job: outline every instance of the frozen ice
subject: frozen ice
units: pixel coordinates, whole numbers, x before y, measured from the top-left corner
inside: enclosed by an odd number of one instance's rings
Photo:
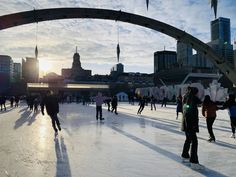
[[[177,177],[189,177],[208,176],[217,177],[235,176],[236,152],[236,139],[230,138],[231,132],[228,114],[226,110],[217,111],[217,118],[213,126],[216,139],[216,143],[208,143],[208,136],[205,119],[200,115],[200,133],[198,134],[199,146],[198,150],[199,162],[206,168],[203,170],[192,170],[189,163],[183,163],[180,156],[185,138],[184,133],[180,131],[180,127],[181,115],[177,121],[175,106],[168,106],[162,109],[159,104],[156,111],[151,111],[149,106],[145,107],[141,115],[137,115],[138,105],[130,105],[127,103],[119,103],[118,108],[118,116],[108,111],[104,105],[103,108],[104,122],[96,121],[94,105],[86,106],[74,103],[60,105],[60,112],[59,116],[62,126],[62,130],[56,138],[55,138],[50,119],[47,115],[43,116],[41,113],[35,114],[27,110],[25,105],[22,102],[19,108],[8,109],[6,112],[0,112],[0,134],[1,138],[0,145],[0,176],[23,177],[134,177]]]

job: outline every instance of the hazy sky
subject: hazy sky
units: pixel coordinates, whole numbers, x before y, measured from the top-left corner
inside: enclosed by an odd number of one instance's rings
[[[14,61],[21,61],[20,59],[24,57],[33,57],[35,46],[37,42],[39,53],[39,59],[41,63],[45,63],[50,65],[50,70],[60,74],[62,67],[66,68],[70,68],[72,64],[72,58],[75,51],[77,45],[81,58],[82,68],[91,69],[94,74],[109,74],[111,67],[117,63],[116,54],[116,47],[118,40],[118,27],[119,29],[119,38],[121,54],[120,55],[120,60],[125,66],[125,72],[142,72],[153,73],[153,55],[155,51],[166,49],[167,50],[176,50],[176,40],[158,32],[138,26],[126,23],[105,20],[87,19],[67,19],[65,20],[57,20],[38,23],[38,28],[36,23],[32,24],[24,25],[0,31],[0,55],[8,55],[12,57]],[[26,11],[35,9],[66,7],[81,7],[98,8],[120,10],[145,16],[159,20],[174,26],[189,33],[205,42],[210,41],[210,21],[214,19],[214,13],[209,4],[209,0],[149,0],[149,10],[146,9],[146,0],[49,0],[0,0],[0,15],[4,15],[21,11]],[[226,17],[231,19],[231,37],[232,43],[236,35],[236,0],[219,0],[218,7],[218,16]]]

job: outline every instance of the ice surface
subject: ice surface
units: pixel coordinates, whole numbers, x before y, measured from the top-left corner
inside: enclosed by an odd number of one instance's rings
[[[227,111],[218,111],[218,115],[214,125],[214,131],[216,138],[216,143],[211,143],[207,142],[208,136],[205,119],[200,116],[200,120],[199,147],[198,151],[200,163],[205,166],[206,170],[195,171],[190,168],[190,164],[182,164],[180,156],[185,138],[184,134],[180,130],[180,119],[176,120],[175,106],[167,106],[167,108],[161,108],[159,104],[156,111],[151,111],[149,106],[145,108],[141,115],[136,115],[138,108],[137,104],[133,106],[126,103],[118,104],[118,116],[107,111],[104,105],[103,113],[105,120],[102,122],[95,120],[95,109],[94,105],[88,106],[84,106],[80,104],[68,104],[60,105],[60,113],[59,115],[63,130],[59,134],[57,138],[54,138],[54,134],[49,117],[38,114],[35,115],[27,110],[24,104],[19,107],[0,114],[0,134],[1,138],[0,145],[0,176],[23,177],[65,177],[157,177],[161,176],[180,177],[210,176],[215,177],[235,176],[236,152],[236,140],[228,137],[231,135],[230,123]]]

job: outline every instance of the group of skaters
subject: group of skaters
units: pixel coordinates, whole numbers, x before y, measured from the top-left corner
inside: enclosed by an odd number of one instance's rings
[[[187,92],[183,97],[179,96],[177,100],[177,109],[180,109],[176,112],[178,117],[178,111],[183,113],[183,116],[181,124],[181,130],[185,132],[186,138],[185,142],[183,147],[182,156],[184,162],[190,162],[192,168],[197,169],[204,169],[204,167],[199,164],[197,152],[198,146],[198,141],[196,133],[199,132],[198,106],[202,104],[202,115],[206,118],[206,122],[209,135],[208,142],[215,142],[215,138],[212,127],[214,122],[216,118],[216,111],[219,110],[228,109],[230,117],[232,133],[231,137],[235,139],[236,116],[236,107],[235,96],[232,94],[230,94],[226,102],[220,107],[216,105],[216,103],[211,100],[209,95],[206,95],[203,102],[197,97],[198,89],[194,87],[188,87]],[[189,152],[190,149],[190,154]]]
[[[11,108],[16,107],[20,106],[19,105],[20,97],[18,96],[12,96],[10,97],[9,98],[10,106]],[[6,96],[2,95],[0,95],[0,103],[1,111],[5,111],[7,110],[6,107],[6,101],[8,100]]]

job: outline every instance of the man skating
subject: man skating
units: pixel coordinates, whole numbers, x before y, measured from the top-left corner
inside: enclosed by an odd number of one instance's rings
[[[55,135],[59,134],[58,133],[58,128],[61,131],[60,123],[57,116],[57,113],[59,113],[59,105],[57,97],[54,95],[52,91],[48,91],[46,96],[42,99],[41,105],[41,109],[43,116],[44,114],[44,105],[46,108],[47,113],[50,117],[52,122],[52,126],[55,132]],[[56,126],[57,124],[57,128]]]

